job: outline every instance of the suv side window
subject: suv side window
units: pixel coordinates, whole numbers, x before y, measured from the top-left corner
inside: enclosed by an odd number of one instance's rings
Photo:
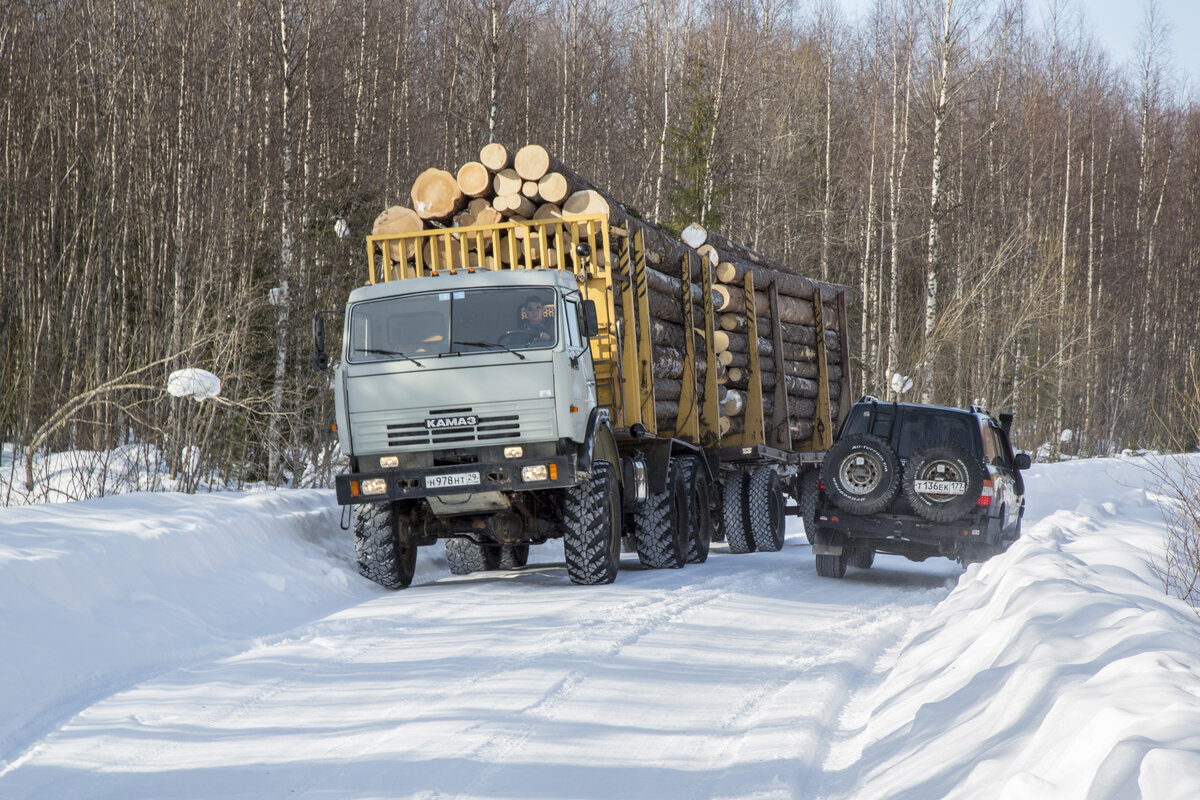
[[[852,409],[845,422],[840,436],[846,436],[860,434],[870,434],[878,437],[886,441],[890,440],[891,432],[895,414],[892,406],[881,407],[877,405],[863,405]]]
[[[1005,438],[1002,431],[996,427],[989,424],[985,441],[985,449],[988,453],[989,462],[1011,469],[1013,460]]]
[[[987,422],[981,422],[981,431],[984,459],[987,464],[1003,464],[1001,453],[996,441],[994,429]]]

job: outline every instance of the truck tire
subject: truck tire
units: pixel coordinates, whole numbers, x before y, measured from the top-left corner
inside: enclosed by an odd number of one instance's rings
[[[731,552],[737,554],[753,552],[754,544],[747,518],[747,496],[749,476],[745,471],[737,470],[727,476],[723,485],[722,524],[725,537]]]
[[[361,575],[388,589],[403,589],[411,585],[415,571],[417,547],[411,538],[409,520],[399,512],[393,503],[366,503],[354,505],[354,535],[357,566]]]
[[[564,491],[564,520],[566,527],[563,540],[568,575],[573,583],[588,585],[606,584],[615,581],[619,564],[621,529],[621,505],[616,475],[612,465],[604,461],[593,461],[592,477]]]
[[[689,529],[688,520],[688,508],[690,498],[685,481],[681,458],[672,458],[669,463],[666,486],[663,492],[650,495],[634,515],[633,524],[634,536],[639,559],[644,566],[651,569],[680,568],[687,562]]]
[[[846,560],[848,565],[861,569],[869,569],[873,564],[875,553],[875,548],[868,546],[857,546],[850,550]]]
[[[814,540],[816,529],[816,517],[819,500],[820,482],[820,474],[819,469],[808,469],[797,478],[797,498],[806,536],[811,544]]]
[[[495,545],[497,567],[502,570],[511,570],[527,566],[530,544],[520,544],[518,545]]]
[[[495,559],[489,558],[488,545],[480,544],[465,538],[452,538],[444,540],[444,548],[446,557],[451,573],[455,575],[465,575],[495,568]]]
[[[873,436],[859,434],[845,437],[834,443],[823,461],[821,474],[826,494],[835,505],[847,512],[862,515],[877,513],[887,507],[896,496],[900,487],[900,465],[895,451],[883,440]]]
[[[752,472],[747,487],[747,509],[750,535],[753,540],[755,549],[760,552],[776,552],[782,549],[785,536],[785,504],[782,490],[776,471],[769,467],[759,467]]]
[[[696,458],[689,457],[681,459],[681,464],[688,503],[687,563],[703,563],[708,558],[713,532],[712,527],[710,486],[706,472]]]
[[[965,517],[975,506],[983,490],[984,472],[982,464],[959,445],[952,443],[928,445],[916,451],[907,463],[903,482],[905,495],[917,515],[933,522],[948,523]],[[950,494],[935,489],[922,491],[918,488],[934,487],[944,483],[961,484],[962,493]]]
[[[818,576],[840,579],[845,575],[847,563],[847,547],[843,536],[831,534],[817,529],[814,544],[842,544],[842,552],[838,555],[815,554],[815,566]]]

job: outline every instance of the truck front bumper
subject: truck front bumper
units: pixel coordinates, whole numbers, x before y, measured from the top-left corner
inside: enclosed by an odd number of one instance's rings
[[[340,475],[335,478],[337,500],[340,505],[413,499],[428,497],[495,492],[530,491],[575,486],[579,481],[576,454],[539,458],[516,459],[499,462],[466,464],[407,470],[398,469]],[[538,476],[530,479],[527,468]],[[366,489],[381,489],[370,493]],[[544,469],[545,479],[539,478]]]
[[[860,516],[833,509],[821,508],[816,515],[817,526],[822,530],[842,532],[848,539],[868,542],[875,541],[879,547],[885,547],[888,542],[899,543],[909,542],[934,547],[943,552],[955,552],[964,547],[998,544],[1000,520],[986,517],[966,520],[948,524],[934,523],[919,517],[901,514],[881,513],[868,516]],[[841,545],[813,543],[814,553],[836,555],[841,553]]]

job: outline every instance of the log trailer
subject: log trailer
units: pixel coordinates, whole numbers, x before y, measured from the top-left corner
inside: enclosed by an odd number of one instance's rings
[[[414,576],[417,548],[443,540],[454,573],[525,565],[530,546],[561,537],[570,581],[604,585],[616,579],[621,549],[633,550],[647,568],[677,568],[707,559],[710,541],[727,539],[734,551],[777,550],[783,545],[786,491],[795,498],[830,444],[851,396],[844,383],[831,403],[825,346],[816,346],[816,416],[810,440],[796,444],[789,429],[788,396],[782,379],[763,395],[762,372],[784,376],[788,370],[750,348],[745,416],[740,432],[722,435],[718,423],[718,362],[713,348],[715,315],[709,303],[699,313],[689,294],[693,281],[711,294],[711,265],[693,251],[683,265],[681,305],[687,338],[676,420],[665,426],[655,412],[655,352],[647,300],[645,252],[641,227],[613,225],[608,215],[599,214],[367,236],[369,281],[349,294],[340,353],[332,374],[337,436],[351,468],[336,478],[337,501],[352,513],[358,567],[363,575],[388,588],[407,588]],[[839,320],[822,321],[822,302],[814,302],[817,343],[836,329],[842,365],[849,364],[844,294],[838,296]],[[749,341],[758,341],[753,272],[743,276]],[[314,365],[329,369],[322,314],[314,318]],[[773,358],[783,359],[783,342],[777,340]]]

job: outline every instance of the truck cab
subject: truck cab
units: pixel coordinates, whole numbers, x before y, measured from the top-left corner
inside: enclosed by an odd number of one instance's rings
[[[587,438],[589,416],[597,408],[596,381],[587,340],[590,319],[573,274],[559,270],[523,270],[450,274],[364,286],[352,292],[346,310],[342,358],[335,370],[335,405],[341,449],[351,458],[351,474],[337,477],[338,500],[343,503],[428,498],[437,511],[495,510],[510,505],[497,493],[572,483],[578,453]],[[463,488],[472,489],[470,497],[451,496]]]

